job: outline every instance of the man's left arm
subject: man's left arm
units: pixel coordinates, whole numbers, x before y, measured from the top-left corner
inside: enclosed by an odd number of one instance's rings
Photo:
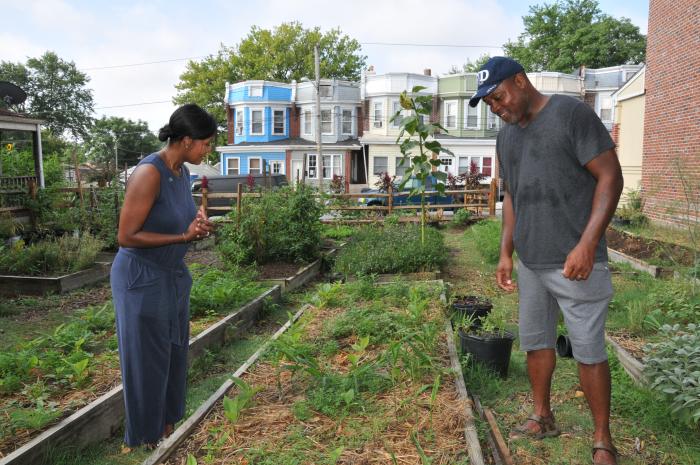
[[[587,170],[596,178],[597,182],[593,198],[591,214],[585,229],[576,247],[568,255],[562,272],[565,277],[572,280],[584,280],[588,278],[593,268],[596,248],[614,213],[623,188],[623,179],[621,169],[617,155],[614,149],[608,149],[584,165]]]

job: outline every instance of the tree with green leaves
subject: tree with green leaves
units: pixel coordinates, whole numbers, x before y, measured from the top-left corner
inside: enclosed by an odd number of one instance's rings
[[[646,38],[628,18],[617,19],[602,13],[596,0],[558,0],[554,3],[530,6],[530,14],[523,17],[525,30],[514,43],[510,41],[503,46],[506,55],[516,59],[528,71],[550,71],[571,72],[582,65],[592,68],[596,68],[641,62],[645,60]]]
[[[271,30],[253,26],[248,34],[240,43],[233,47],[222,45],[219,51],[201,61],[190,61],[176,86],[178,93],[174,99],[174,104],[196,103],[212,113],[223,128],[226,119],[225,108],[223,104],[225,83],[246,80],[268,80],[286,82],[314,77],[314,45],[318,43],[320,47],[320,68],[322,77],[352,80],[358,80],[367,58],[359,53],[361,47],[358,41],[345,35],[337,28],[324,33],[317,27],[308,30],[298,22],[282,23]]]
[[[139,120],[135,122],[131,120],[118,117],[103,117],[96,120],[85,141],[86,156],[101,167],[103,172],[109,173],[114,171],[116,150],[119,165],[118,169],[122,168],[125,163],[132,167],[143,157],[159,149],[162,145],[155,135],[150,131],[146,122]]]
[[[400,168],[407,167],[402,181],[399,186],[399,190],[403,190],[408,181],[413,177],[421,183],[410,191],[409,196],[421,195],[421,244],[425,244],[425,230],[426,214],[425,193],[427,189],[429,176],[434,176],[438,181],[435,185],[435,189],[444,196],[446,173],[433,170],[441,165],[441,160],[432,154],[438,155],[442,153],[453,154],[450,150],[442,146],[433,136],[437,133],[448,131],[437,122],[428,122],[432,108],[432,95],[418,95],[426,87],[416,86],[411,90],[411,96],[404,90],[400,95],[400,104],[403,110],[410,112],[410,116],[404,116],[400,110],[390,120],[399,122],[400,131],[396,141],[403,156],[399,164]]]
[[[474,72],[478,72],[482,65],[486,63],[491,57],[490,55],[486,53],[479,56],[476,60],[472,61],[468,59],[467,62],[462,65],[461,69],[453,65],[450,69],[447,74],[453,74]]]
[[[75,63],[65,61],[52,52],[46,52],[39,58],[29,58],[25,64],[0,61],[0,80],[10,81],[24,89],[28,96],[27,101],[19,108],[34,117],[45,120],[45,126],[58,136],[70,135],[77,138],[85,137],[92,122],[92,115],[94,108],[92,90],[88,88],[89,77],[77,69]]]

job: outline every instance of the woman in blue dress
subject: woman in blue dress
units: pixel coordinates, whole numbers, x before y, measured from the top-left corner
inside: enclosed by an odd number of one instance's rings
[[[173,431],[174,424],[184,416],[189,334],[189,297],[192,279],[183,260],[190,243],[209,235],[214,228],[202,209],[197,211],[191,192],[189,174],[184,162],[199,164],[211,150],[217,128],[214,118],[198,106],[190,104],[178,108],[171,116],[169,123],[160,130],[159,139],[167,143],[163,149],[144,158],[129,178],[119,222],[118,239],[120,247],[113,264],[110,278],[114,302],[126,417],[125,443],[127,448],[143,445],[152,447]]]

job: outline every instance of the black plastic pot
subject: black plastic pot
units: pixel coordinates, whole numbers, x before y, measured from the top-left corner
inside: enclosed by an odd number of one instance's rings
[[[493,307],[492,303],[486,299],[479,298],[478,296],[455,296],[455,299],[452,304],[452,307],[456,317],[459,318],[465,316],[469,316],[475,319],[475,326],[480,326],[480,319],[488,315]]]
[[[463,354],[470,354],[473,360],[483,364],[499,374],[503,378],[507,377],[512,347],[515,337],[512,333],[505,331],[503,336],[495,335],[479,335],[472,333],[466,333],[460,329],[459,334],[461,350]]]
[[[556,351],[559,356],[563,358],[573,358],[572,347],[570,339],[565,335],[559,335],[556,342]]]

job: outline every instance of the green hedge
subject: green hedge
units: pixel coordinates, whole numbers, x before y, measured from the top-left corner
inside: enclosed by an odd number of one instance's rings
[[[87,268],[94,264],[95,258],[103,248],[103,242],[88,233],[78,237],[66,235],[61,237],[39,241],[27,246],[22,240],[9,247],[0,246],[0,273],[34,276],[73,272]]]

